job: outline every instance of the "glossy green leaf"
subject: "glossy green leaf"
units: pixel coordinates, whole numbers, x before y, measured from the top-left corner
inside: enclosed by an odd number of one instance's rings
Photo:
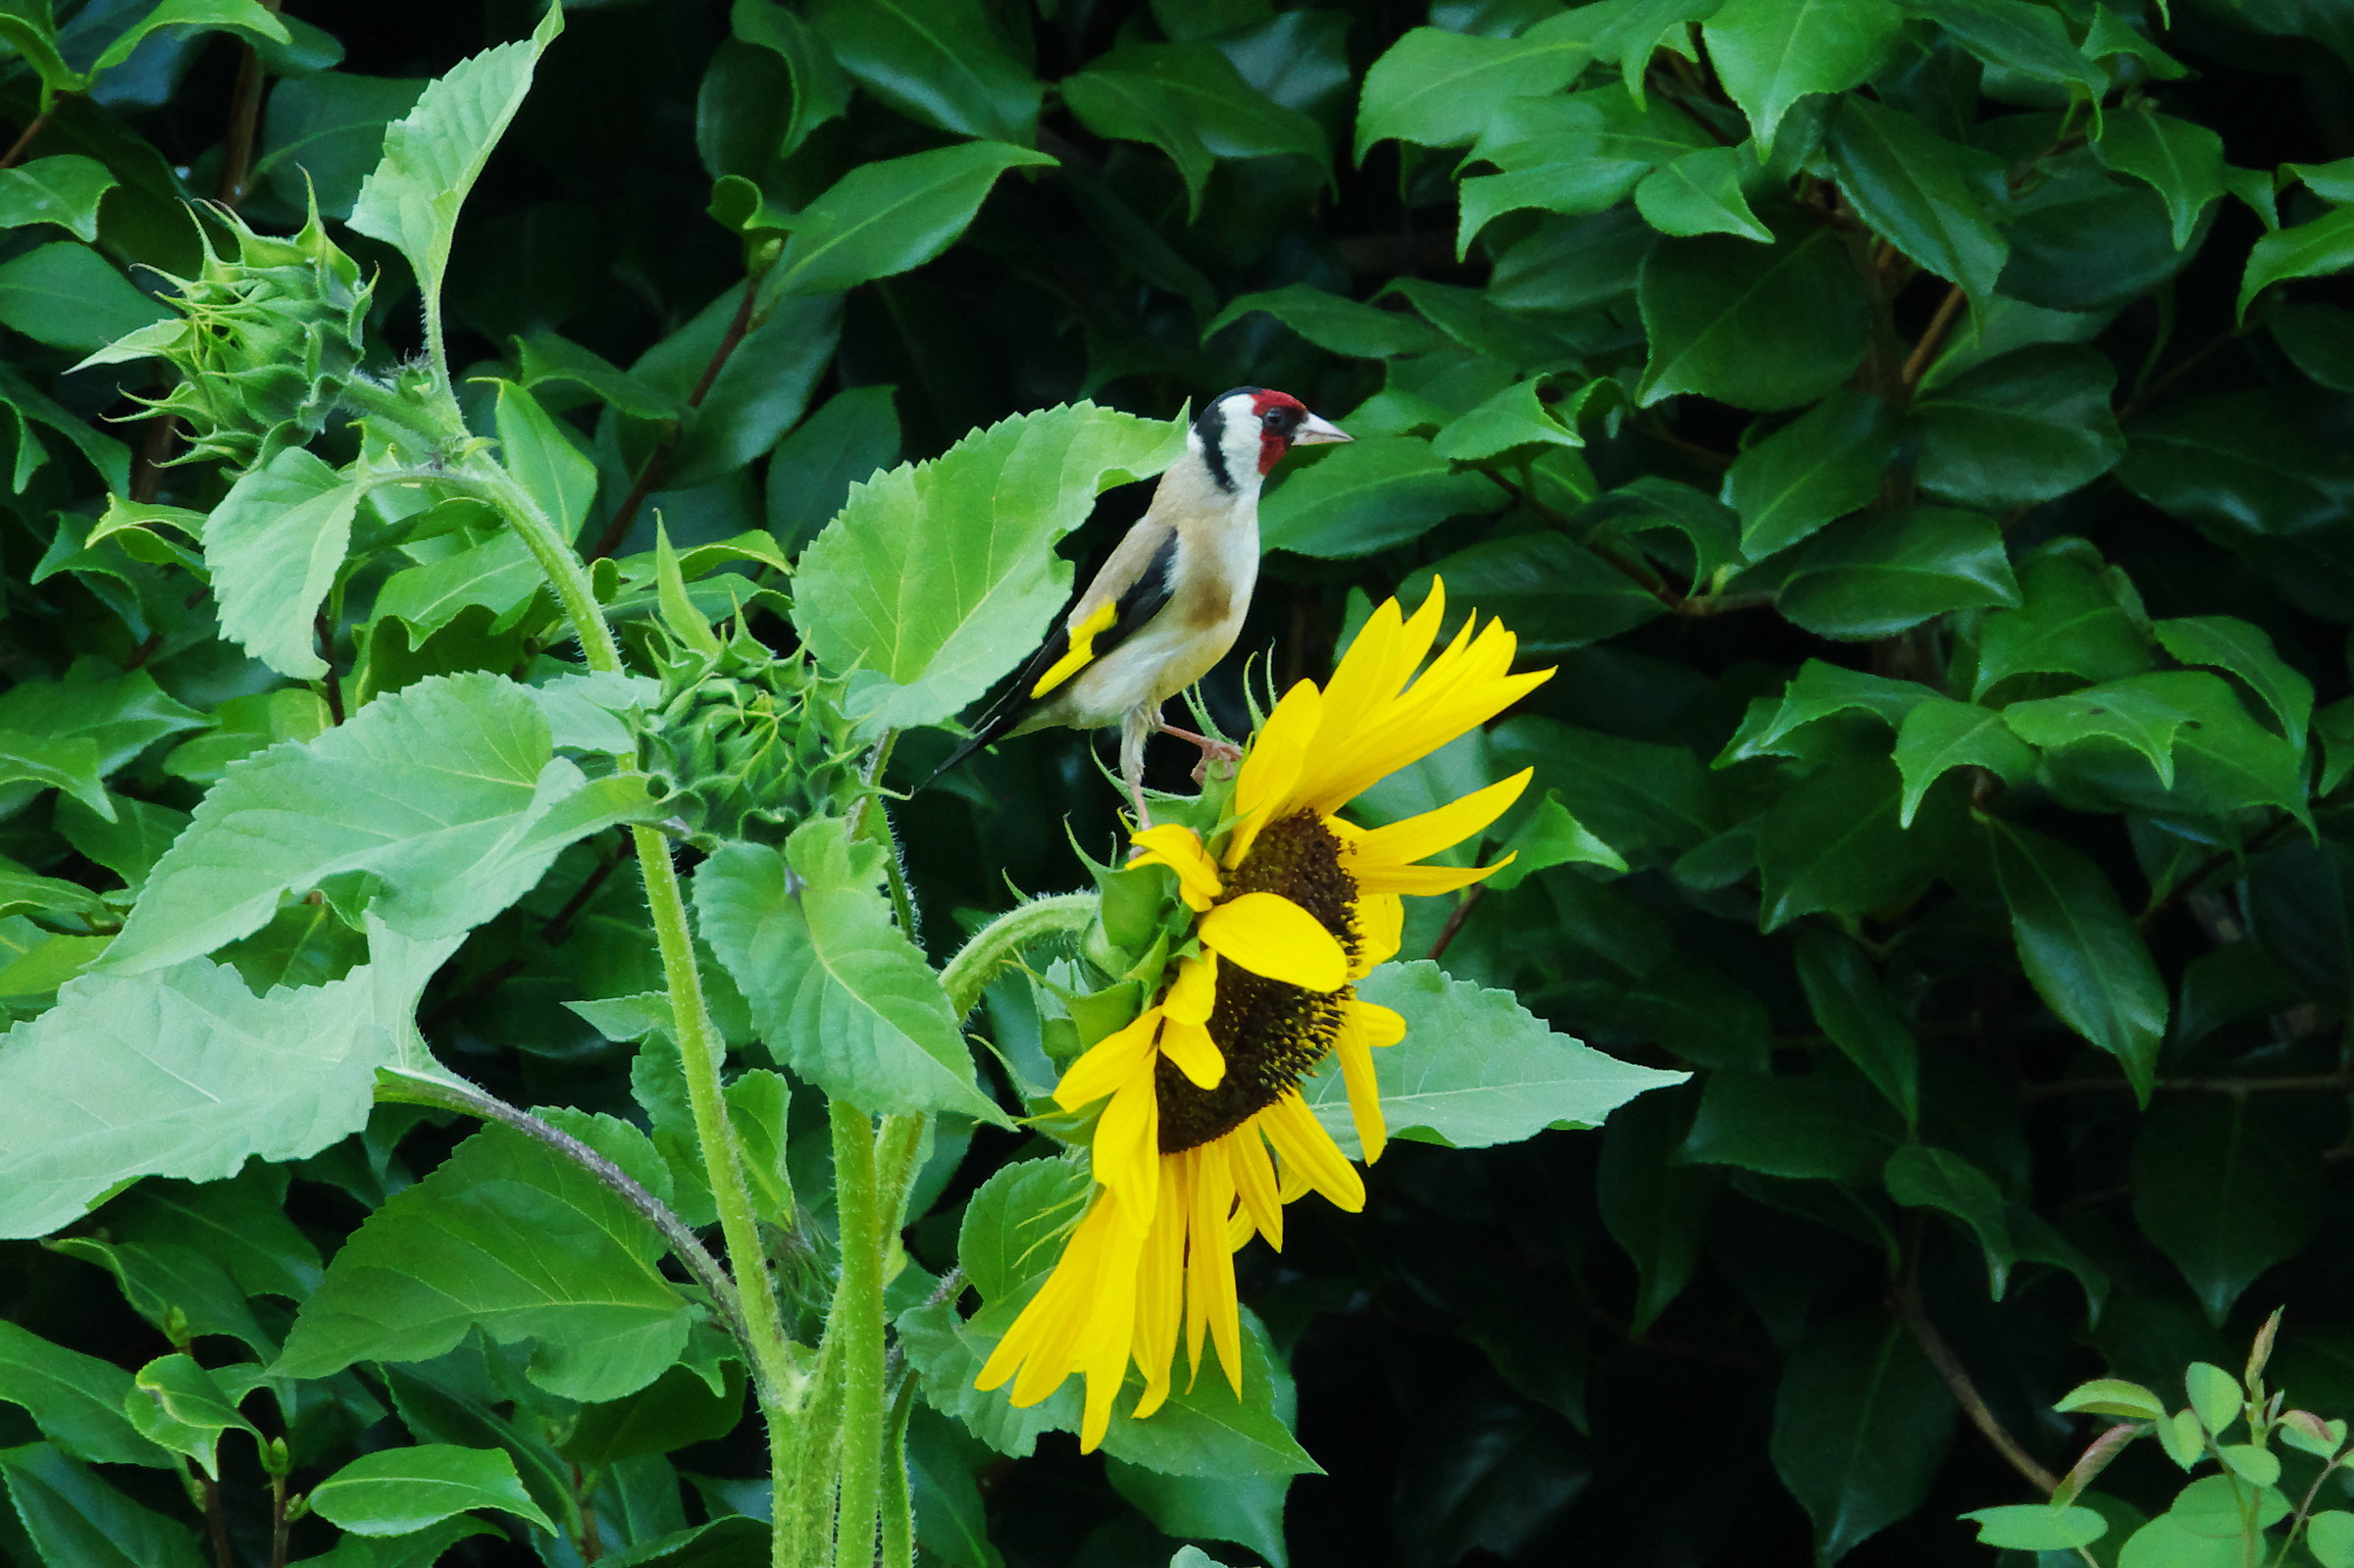
[[[1685,1162],[1730,1166],[1787,1180],[1871,1183],[1902,1138],[1903,1126],[1861,1078],[1841,1065],[1841,1071],[1786,1075],[1724,1071],[1710,1073],[1691,1131],[1675,1158]]]
[[[2037,992],[2065,1024],[2120,1061],[2138,1094],[2148,1095],[2169,1014],[2168,993],[2147,947],[2103,872],[2078,851],[2044,835],[1987,817],[1989,843],[2023,968]]]
[[[116,176],[96,160],[73,153],[33,159],[0,173],[0,228],[46,223],[65,228],[85,243],[96,241],[100,203],[107,192],[121,184]]]
[[[1948,1150],[1916,1143],[1899,1149],[1890,1159],[1882,1176],[1890,1196],[1903,1207],[1938,1209],[1965,1224],[1977,1240],[1987,1259],[1991,1297],[1999,1301],[2005,1293],[2009,1274],[2019,1255],[2005,1219],[2004,1197],[1995,1180],[1970,1161]]]
[[[1911,7],[1931,16],[1948,34],[1987,64],[2032,78],[2079,88],[2096,100],[2110,87],[2106,77],[2077,46],[2060,13],[2029,0],[1908,0]]]
[[[224,29],[247,34],[251,40],[268,40],[283,45],[291,41],[285,23],[258,0],[162,0],[115,37],[88,68],[93,77],[128,61],[140,42],[163,28],[184,28],[190,31]]]
[[[231,969],[199,962],[137,974],[98,973],[68,982],[53,1008],[0,1037],[0,1235],[41,1236],[78,1217],[92,1201],[137,1176],[154,1174],[203,1181],[230,1177],[250,1154],[282,1161],[312,1155],[365,1124],[374,1071],[404,1050],[422,1051],[410,1016],[427,981],[457,944],[455,937],[416,944],[378,925],[370,933],[372,962],[328,985],[253,996]]]
[[[1378,359],[1432,350],[1446,344],[1445,335],[1407,312],[1387,310],[1303,283],[1294,283],[1275,289],[1245,294],[1232,299],[1203,329],[1204,339],[1255,312],[1262,312],[1315,345],[1335,353],[1359,358]]]
[[[768,527],[784,550],[791,554],[809,541],[842,510],[850,488],[896,463],[901,452],[901,438],[893,386],[866,386],[839,393],[810,415],[779,444],[770,459],[765,479]]]
[[[1817,1562],[1834,1563],[1857,1544],[1913,1511],[1924,1499],[1950,1438],[1954,1406],[1946,1387],[1895,1316],[1875,1313],[1817,1325],[1790,1356],[1776,1396],[1771,1451],[1775,1468],[1814,1521]]]
[[[152,1360],[138,1372],[124,1404],[132,1425],[152,1442],[192,1459],[206,1475],[217,1480],[221,1474],[217,1448],[224,1432],[241,1431],[260,1443],[262,1434],[237,1411],[235,1393],[186,1353],[177,1353]]]
[[[2135,677],[2107,689],[2141,693],[2185,716],[2175,736],[2174,775],[2171,784],[2137,755],[2096,741],[2071,748],[2065,755],[2047,754],[2047,775],[2056,788],[2079,786],[2155,813],[2189,811],[2225,817],[2258,808],[2277,808],[2302,820],[2308,816],[2304,756],[2283,738],[2256,722],[2236,693],[2218,677],[2203,671],[2180,671]]]
[[[1742,452],[1725,475],[1722,498],[1742,516],[1742,553],[1757,560],[1803,540],[1830,521],[1860,509],[1876,496],[1897,447],[1898,430],[1885,403],[1863,393],[1842,390]]]
[[[2092,686],[2057,697],[2013,703],[2002,714],[2012,732],[2030,744],[2050,750],[2096,738],[2121,743],[2133,749],[2149,763],[2163,789],[2175,784],[2174,743],[2191,716],[2159,693],[2144,686],[2122,683]]]
[[[68,1455],[86,1461],[165,1467],[177,1462],[131,1426],[124,1410],[132,1390],[131,1375],[108,1362],[49,1341],[13,1323],[0,1323],[0,1399],[22,1407],[52,1444]]]
[[[1861,519],[1817,534],[1798,558],[1776,600],[1788,620],[1820,635],[1858,640],[1884,636],[1945,612],[1977,607],[2018,605],[2021,595],[1995,520],[1978,513],[1923,506],[1890,516]]]
[[[1797,968],[1810,1007],[1824,1033],[1903,1116],[1909,1129],[1918,1123],[1919,1112],[1919,1045],[1884,982],[1857,944],[1820,927],[1806,926],[1794,934]]]
[[[491,675],[431,679],[380,699],[308,745],[283,743],[240,764],[202,800],[191,824],[158,865],[106,961],[113,973],[141,973],[201,954],[262,927],[287,892],[299,893],[335,878],[366,878],[373,911],[391,930],[422,940],[460,936],[531,889],[565,845],[585,835],[649,811],[642,781],[627,775],[589,782],[575,764],[555,756],[546,718],[522,689]]]
[[[504,1452],[432,1443],[364,1453],[313,1487],[309,1494],[313,1510],[340,1528],[364,1536],[404,1536],[473,1508],[497,1509],[552,1532],[555,1526],[526,1492],[512,1461]]]
[[[1179,428],[1083,404],[1009,419],[966,437],[938,459],[894,469],[852,488],[845,508],[802,554],[796,579],[795,621],[817,657],[835,671],[858,671],[871,682],[853,703],[872,723],[896,727],[938,722],[962,709],[1035,647],[1070,591],[1070,573],[1050,547],[1086,517],[1100,489],[1156,474],[1182,450]]]
[[[1490,539],[1443,559],[1407,580],[1400,591],[1414,603],[1433,578],[1443,579],[1456,602],[1474,605],[1511,628],[1524,654],[1533,658],[1598,642],[1667,612],[1663,600],[1601,556],[1557,532],[1540,532]]]
[[[2226,193],[2226,169],[2223,138],[2209,127],[2146,109],[2142,112],[2109,115],[2094,147],[2104,163],[2112,170],[2147,183],[2165,199],[2172,219],[2175,246],[2186,246],[2207,207]]]
[[[1597,1204],[1611,1237],[1635,1264],[1640,1284],[1629,1319],[1634,1333],[1643,1334],[1682,1292],[1699,1264],[1721,1173],[1709,1165],[1677,1162],[1672,1158],[1689,1135],[1697,1098],[1688,1092],[1643,1094],[1612,1114],[1605,1127],[1596,1189]]]
[[[1365,73],[1356,124],[1355,155],[1359,163],[1375,142],[1393,138],[1428,146],[1452,146],[1469,143],[1486,128],[1492,116],[1508,99],[1552,92],[1569,83],[1593,56],[1580,20],[1571,15],[1544,23],[1516,38],[1475,37],[1435,27],[1412,28],[1388,49]]]
[[[885,105],[919,122],[960,136],[1025,145],[1033,140],[1042,87],[1009,51],[994,20],[979,0],[828,0],[806,14],[844,70]]]
[[[755,1026],[779,1058],[829,1093],[875,1113],[949,1111],[1002,1124],[1006,1118],[976,1086],[973,1061],[936,974],[894,924],[883,889],[883,847],[851,838],[844,821],[818,818],[795,830],[784,852],[744,842],[724,846],[695,874],[694,898],[700,931],[750,1002]]]
[[[1547,409],[1541,398],[1542,378],[1515,382],[1442,427],[1430,441],[1433,453],[1448,461],[1468,462],[1496,459],[1517,448],[1535,445],[1582,447],[1583,438]]]
[[[1890,0],[1816,0],[1795,6],[1782,0],[1730,0],[1703,25],[1708,51],[1727,93],[1748,117],[1762,149],[1770,151],[1782,120],[1801,99],[1814,94],[1841,92],[1862,82],[1877,68],[1902,25],[1903,15]]]
[[[1768,249],[1725,234],[1663,242],[1643,265],[1638,293],[1652,354],[1636,396],[1646,406],[1677,392],[1694,392],[1754,410],[1781,409],[1812,402],[1844,382],[1868,345],[1869,323],[1851,269],[1836,237],[1826,228],[1812,228],[1800,235],[1779,237]]]
[[[420,1361],[442,1355],[476,1328],[497,1343],[537,1340],[529,1371],[534,1384],[566,1397],[591,1401],[620,1397],[647,1385],[677,1359],[686,1342],[691,1310],[659,1269],[664,1246],[650,1225],[620,1196],[563,1155],[520,1134],[494,1126],[476,1134],[426,1179],[401,1190],[366,1221],[335,1255],[319,1290],[302,1305],[274,1372],[287,1377],[324,1378],[358,1360]]]
[[[2005,783],[2017,783],[2031,772],[2036,761],[2033,749],[2011,730],[2001,712],[1946,698],[1929,698],[1907,712],[1899,727],[1893,757],[1903,781],[1899,824],[1909,828],[1929,786],[1950,770],[1960,767],[1983,767]]]
[[[2354,1512],[2333,1509],[2316,1511],[2308,1517],[2306,1543],[2323,1568],[2354,1568]]]
[[[1961,286],[1974,302],[1989,299],[2009,256],[2009,245],[1982,206],[1987,163],[1934,134],[1915,118],[1853,96],[1842,99],[1829,126],[1826,149],[1840,191],[1876,232],[1920,267]]]
[[[1916,682],[1904,682],[1810,658],[1784,687],[1779,700],[1760,699],[1717,760],[1717,767],[1763,755],[1801,755],[1804,749],[1783,743],[1811,724],[1843,713],[1868,713],[1896,727],[1914,707],[1934,697],[1929,688]]]
[[[286,207],[297,209],[315,197],[323,216],[342,221],[350,216],[364,180],[381,160],[386,127],[410,112],[428,83],[425,79],[368,76],[339,70],[278,81],[267,99],[260,152],[253,167],[253,184]]]
[[[1000,176],[1010,169],[1054,164],[1049,155],[1000,142],[983,141],[857,166],[796,213],[784,254],[763,290],[770,295],[831,293],[908,271],[937,257],[961,235]]]
[[[1755,215],[1742,188],[1742,178],[1753,166],[1740,148],[1715,147],[1693,150],[1647,175],[1635,188],[1636,205],[1648,224],[1665,233],[1686,236],[1713,233],[1733,234],[1762,243],[1772,243],[1773,235]]]
[[[1805,914],[1822,912],[1858,916],[1904,904],[1919,893],[1949,854],[1954,824],[1951,799],[1906,826],[1901,821],[1902,780],[1881,741],[1850,741],[1822,748],[1828,753],[1797,786],[1788,788],[1755,824],[1763,929],[1773,930]]]
[[[776,150],[779,157],[791,157],[818,126],[841,117],[848,105],[851,83],[824,40],[794,10],[774,0],[734,0],[730,13],[731,30],[738,39],[770,50],[786,64],[792,82],[792,110]]]
[[[1456,471],[1427,441],[1410,435],[1357,439],[1291,472],[1267,493],[1260,506],[1261,547],[1328,559],[1347,559],[1367,555],[1420,536],[1451,517],[1500,508],[1507,494],[1479,474]]]
[[[199,1554],[195,1535],[185,1526],[133,1502],[88,1468],[61,1454],[44,1442],[0,1450],[0,1474],[24,1530],[44,1563],[74,1564],[74,1568],[199,1568],[211,1558]]]
[[[48,346],[84,352],[95,351],[146,326],[165,320],[170,314],[162,304],[137,288],[92,247],[71,241],[57,241],[36,247],[0,264],[0,322]]]
[[[2238,314],[2244,319],[2249,304],[2267,287],[2285,280],[2334,274],[2354,266],[2354,207],[2341,206],[2310,222],[2260,236],[2251,250],[2238,297]]]
[[[2292,1118],[2254,1100],[2199,1095],[2167,1100],[2142,1121],[2133,1144],[2133,1213],[2147,1236],[2179,1269],[2211,1321],[2219,1324],[2246,1290],[2269,1268],[2294,1255],[2310,1241],[2324,1221],[2328,1189],[2317,1140]],[[2223,1416],[2221,1397],[2201,1414]]]
[[[2054,1409],[2062,1413],[2084,1412],[2157,1422],[2167,1418],[2164,1402],[2148,1389],[2125,1380],[2103,1378],[2082,1383],[2054,1403]]]
[[[1961,503],[1994,508],[2049,500],[2088,483],[2117,464],[2125,446],[2110,408],[2115,370],[2106,355],[2087,348],[2048,345],[2025,348],[1987,362],[1944,383],[1914,405],[1921,435],[1918,473],[1922,486]]]
[[[2081,539],[2065,538],[2049,542],[2021,557],[2017,571],[2022,601],[2016,609],[1991,613],[1984,619],[1972,696],[1982,696],[2012,676],[2033,673],[2071,675],[2093,681],[2112,681],[2143,672],[2153,665],[2148,638],[2119,602],[2116,575],[2104,567],[2097,553]]]
[[[2101,1540],[2108,1532],[2108,1522],[2095,1510],[2078,1506],[2056,1507],[2046,1504],[2019,1504],[1978,1509],[1960,1516],[1977,1525],[1979,1543],[1998,1548],[2039,1552],[2072,1550]]]
[[[1451,978],[1433,962],[1385,965],[1357,986],[1362,999],[1397,1010],[1407,1019],[1407,1039],[1374,1055],[1390,1138],[1465,1148],[1519,1141],[1550,1128],[1598,1126],[1619,1105],[1647,1090],[1683,1082],[1688,1075],[1624,1063],[1557,1033],[1506,993]],[[1303,1094],[1343,1152],[1359,1158],[1359,1144],[1337,1061],[1329,1060],[1303,1085]]]
[[[493,47],[466,60],[427,87],[409,114],[385,129],[383,160],[360,187],[348,221],[354,230],[392,245],[410,263],[426,302],[430,340],[438,342],[441,293],[461,205],[529,90],[538,58],[564,27],[561,7],[545,12],[530,38]]]

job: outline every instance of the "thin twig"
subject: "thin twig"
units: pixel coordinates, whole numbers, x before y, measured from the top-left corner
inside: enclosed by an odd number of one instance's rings
[[[1928,1318],[1919,1288],[1918,1230],[1891,1304],[1972,1423],[1995,1449],[2014,1469],[2048,1497],[2058,1490],[2059,1481],[2012,1437],[1982,1397],[1962,1362]]]
[[[0,170],[16,167],[34,138],[48,124],[54,112],[54,108],[39,112],[4,153],[0,153]]]
[[[653,493],[684,432],[684,423],[673,423],[664,432],[635,478],[633,484],[586,559],[592,561],[612,554],[624,542],[647,497]],[[686,403],[689,410],[699,409],[728,361],[752,328],[759,278],[747,278],[735,315]]]
[[[1427,960],[1434,962],[1441,960],[1472,910],[1486,893],[1485,883],[1473,885],[1462,899],[1455,906],[1426,955]]]
[[[237,1568],[230,1548],[219,1484],[202,1466],[190,1460],[190,1466],[199,1484],[210,1545],[218,1568]]]
[[[2129,422],[2162,392],[2241,335],[2240,329],[2226,329],[2176,363],[2172,369],[2136,389],[2117,413],[2116,420],[2121,426]]]
[[[1950,288],[1900,370],[1900,385],[1908,393],[1917,387],[1966,301],[1965,290],[1958,284]]]
[[[232,92],[229,128],[225,137],[222,164],[216,186],[216,199],[230,209],[238,208],[248,193],[256,135],[267,78],[256,45],[249,39],[242,43],[238,70]],[[261,0],[266,9],[275,14],[280,11],[281,0]]]

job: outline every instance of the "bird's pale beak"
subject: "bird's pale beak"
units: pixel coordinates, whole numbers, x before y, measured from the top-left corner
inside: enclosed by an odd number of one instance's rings
[[[1329,422],[1309,412],[1291,437],[1295,444],[1322,444],[1348,442],[1354,438]]]

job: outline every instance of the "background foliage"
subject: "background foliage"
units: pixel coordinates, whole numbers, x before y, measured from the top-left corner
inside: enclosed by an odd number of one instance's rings
[[[1175,1477],[1048,1441],[1020,1466],[931,1409],[910,1430],[923,1549],[953,1564],[1164,1561],[1177,1539],[1279,1563],[1983,1561],[1955,1512],[2025,1496],[2090,1434],[2050,1402],[2104,1371],[2173,1391],[2288,1303],[2271,1381],[2311,1409],[2354,1407],[2343,1171],[2354,856],[2342,810],[2354,760],[2354,318],[2328,274],[2354,261],[2354,23],[2331,0],[1443,0],[1439,5],[748,0],[575,9],[442,258],[455,370],[534,390],[549,424],[469,380],[477,428],[539,458],[619,600],[651,601],[655,514],[714,611],[813,538],[858,479],[1013,412],[1083,396],[1155,418],[1243,380],[1291,389],[1358,441],[1294,464],[1266,501],[1267,576],[1245,641],[1284,680],[1319,672],[1363,600],[1439,575],[1563,671],[1517,716],[1377,799],[1391,813],[1530,763],[1544,796],[1516,867],[1407,943],[1620,1055],[1695,1073],[1588,1135],[1474,1153],[1395,1146],[1361,1219],[1300,1210],[1287,1251],[1249,1259],[1244,1287],[1320,1476]],[[163,392],[148,362],[70,368],[163,312],[151,292],[203,261],[183,198],[218,197],[272,233],[319,211],[378,280],[365,330],[377,360],[420,347],[412,267],[353,206],[394,122],[459,58],[529,29],[521,5],[62,4],[3,6],[0,394],[13,422],[0,703],[0,1006],[30,1019],[97,956],[204,788],[272,740],[311,738],[428,675],[522,669],[555,640],[555,610],[519,552],[464,517],[387,556],[367,539],[391,524],[300,471],[235,497],[130,396]],[[19,1561],[195,1562],[194,1512],[156,1453],[220,1454],[233,1548],[261,1561],[268,1491],[219,1365],[276,1353],[329,1255],[388,1198],[430,1190],[464,1128],[380,1106],[363,1137],[231,1181],[56,1195],[0,1263],[0,1554]],[[370,1519],[372,1477],[344,1463],[386,1441],[568,1564],[743,1507],[763,1455],[707,1350],[628,1399],[530,1353],[539,1302],[513,1300],[495,1344],[360,1373],[313,1343],[288,1459],[327,1520]],[[602,827],[503,865],[531,893],[468,937],[359,929],[366,856],[307,900],[249,877],[252,920],[207,938],[250,987],[344,986],[332,1015],[391,1028],[417,990],[434,1049],[509,1099],[635,1119],[632,1000],[659,985],[616,832]],[[1015,885],[1056,889],[1109,837],[1111,799],[1076,740],[1015,742],[897,810],[934,953]],[[909,1245],[940,1270],[1013,1133],[943,1134]],[[522,717],[483,737],[482,822],[520,832],[557,800]],[[944,719],[982,683],[926,648],[858,697],[904,725]],[[580,1225],[594,1203],[493,1138],[465,1157]],[[676,1355],[685,1318],[642,1254],[628,1329]],[[206,590],[242,544],[275,642]],[[2104,1485],[2154,1510],[2174,1487],[2145,1443]],[[991,1017],[1001,1049],[1035,1062],[1023,995],[1000,989]],[[135,1370],[161,1415],[140,1435],[104,1416]],[[1143,496],[1116,490],[1067,553],[1103,548]],[[0,1056],[67,1062],[76,1037],[26,1025]],[[401,746],[338,763],[396,801]],[[911,787],[952,737],[911,734],[890,778]],[[527,1561],[526,1547],[477,1537],[448,1561]],[[430,1536],[336,1563],[428,1562]],[[1212,710],[1240,723],[1240,668],[1212,683]]]

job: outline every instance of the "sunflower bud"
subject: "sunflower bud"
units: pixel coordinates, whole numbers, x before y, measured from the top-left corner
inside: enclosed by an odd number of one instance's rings
[[[179,316],[134,331],[82,362],[86,366],[157,357],[170,361],[182,379],[168,396],[150,405],[184,421],[194,455],[213,454],[243,468],[257,467],[284,448],[316,435],[360,363],[372,282],[363,281],[358,265],[325,234],[314,200],[305,227],[291,237],[258,234],[231,211],[218,210],[237,244],[234,258],[224,257],[200,229],[205,262],[192,279],[163,275],[178,293],[167,297]]]
[[[865,748],[841,711],[842,682],[819,676],[801,654],[776,656],[742,631],[712,656],[667,661],[663,702],[643,738],[642,761],[692,842],[705,849],[737,837],[780,845],[796,825],[814,815],[841,815],[869,788],[859,770]]]

